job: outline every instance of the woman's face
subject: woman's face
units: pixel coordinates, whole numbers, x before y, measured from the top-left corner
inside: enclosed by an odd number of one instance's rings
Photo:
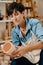
[[[24,15],[24,12],[20,13],[21,12],[17,11],[14,10],[13,14],[11,16],[11,20],[13,21],[14,25],[21,25],[22,21],[23,23],[24,17],[23,19]]]

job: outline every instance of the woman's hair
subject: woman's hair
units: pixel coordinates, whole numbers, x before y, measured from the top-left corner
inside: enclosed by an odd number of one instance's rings
[[[10,4],[7,11],[8,16],[10,16],[13,12],[15,10],[20,12],[21,14],[25,9],[25,7],[20,3],[14,2]]]

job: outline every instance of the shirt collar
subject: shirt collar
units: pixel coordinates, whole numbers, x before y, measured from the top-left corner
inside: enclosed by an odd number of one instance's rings
[[[25,19],[26,21],[26,33],[27,33],[29,29],[30,31],[31,27],[29,23],[29,19]]]

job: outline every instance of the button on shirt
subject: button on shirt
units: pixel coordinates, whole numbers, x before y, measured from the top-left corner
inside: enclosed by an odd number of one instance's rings
[[[27,18],[25,19],[26,25],[26,34],[27,35],[23,36],[19,27],[20,26],[15,26],[12,30],[12,43],[15,45],[20,45],[20,41],[26,42],[32,35],[30,30],[32,30],[32,31],[41,42],[43,42],[43,28],[39,20],[38,19],[30,18],[31,19]]]

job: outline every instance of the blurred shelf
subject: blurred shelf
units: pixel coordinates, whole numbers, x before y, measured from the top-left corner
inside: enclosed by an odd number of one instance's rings
[[[10,20],[0,20],[0,22],[13,22]]]
[[[0,3],[12,3],[14,1],[0,1]]]
[[[6,43],[4,42],[10,41],[11,42],[13,40],[9,39],[11,40],[2,40],[0,41],[0,45]]]
[[[32,7],[25,7],[25,9],[32,9]]]

